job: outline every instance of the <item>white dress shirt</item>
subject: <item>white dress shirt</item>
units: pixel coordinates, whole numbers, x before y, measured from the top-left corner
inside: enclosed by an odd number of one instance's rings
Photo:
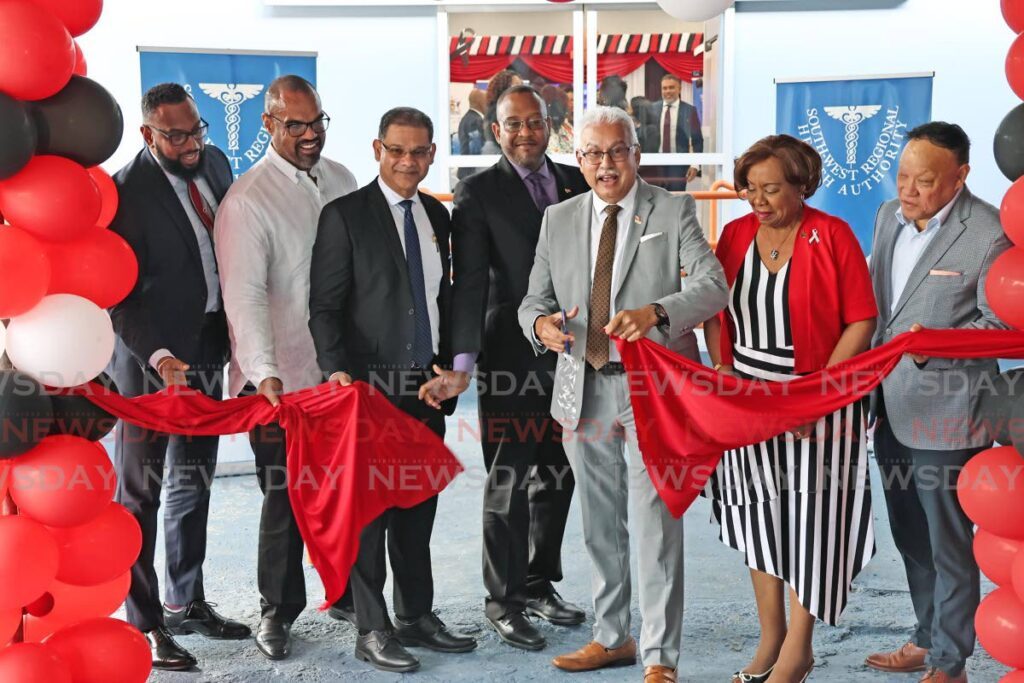
[[[612,273],[612,285],[609,314],[612,318],[617,313],[615,302],[617,291],[618,274],[622,266],[621,261],[629,228],[634,219],[634,212],[639,182],[635,181],[633,186],[624,198],[616,204],[621,208],[617,216],[617,228]],[[590,280],[592,289],[601,236],[606,215],[605,210],[609,205],[592,192],[593,202],[590,231],[590,259],[591,275]],[[609,361],[620,362],[620,357],[616,345],[609,338]]]
[[[164,169],[159,159],[149,151],[163,171],[183,208],[197,239],[207,290],[206,313],[219,311],[222,307],[218,272],[214,249],[209,233],[195,209],[188,194],[188,185],[186,180],[175,175]],[[200,193],[207,203],[213,216],[217,214],[218,204],[210,187],[202,176],[197,175],[194,180]],[[155,351],[150,357],[149,361],[151,366],[156,369],[160,360],[173,354],[168,348],[162,348]]]
[[[311,256],[321,210],[327,203],[356,189],[354,175],[342,165],[323,157],[308,174],[284,160],[271,145],[264,157],[233,185],[224,198],[216,218],[215,241],[220,270],[222,291],[232,347],[229,381],[230,395],[237,396],[247,381],[256,386],[269,377],[279,377],[287,393],[322,382],[308,325]]]
[[[664,129],[666,117],[670,117],[670,126],[671,134],[669,138],[670,147],[668,153],[676,153],[678,117],[679,113],[679,99],[672,102],[663,101],[661,116],[658,131],[660,140]],[[664,140],[662,140],[656,152],[662,152],[664,149]]]
[[[909,221],[904,217],[901,207],[896,210],[896,218],[902,226],[895,242],[892,258],[891,283],[892,299],[890,303],[890,313],[894,310],[899,301],[911,273],[924,251],[934,238],[950,214],[955,203],[962,192],[962,187],[949,203],[927,222],[924,230],[919,231],[914,221]]]
[[[436,237],[429,219],[418,193],[409,199],[412,201],[412,212],[419,240],[428,312],[430,323],[433,353],[438,354],[440,323],[438,300],[442,279],[445,274]],[[405,252],[405,209],[398,204],[406,199],[389,187],[378,177],[377,181],[391,210],[404,254]]]

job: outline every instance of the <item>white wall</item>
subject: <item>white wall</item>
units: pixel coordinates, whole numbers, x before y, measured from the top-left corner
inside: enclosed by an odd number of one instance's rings
[[[111,172],[121,167],[140,149],[140,77],[137,45],[153,46],[318,51],[318,87],[325,108],[332,116],[332,128],[328,131],[325,155],[342,162],[353,171],[361,185],[370,181],[376,173],[371,146],[381,114],[394,105],[416,106],[437,119],[436,17],[434,8],[378,9],[374,10],[315,8],[266,8],[261,0],[180,0],[171,4],[142,0],[106,0],[99,24],[79,39],[88,63],[89,75],[109,90],[121,105],[125,119],[125,134],[119,151],[104,165]],[[440,187],[440,171],[432,171],[424,185]]]
[[[909,0],[889,9],[827,11],[736,11],[735,55],[734,150],[737,155],[757,139],[774,132],[774,78],[900,73],[934,71],[932,118],[954,122],[964,127],[972,141],[972,169],[968,183],[974,193],[997,205],[1009,184],[995,166],[992,148],[995,127],[1018,101],[1004,79],[1004,59],[1014,36],[1003,20],[996,0],[965,2],[961,0]]]

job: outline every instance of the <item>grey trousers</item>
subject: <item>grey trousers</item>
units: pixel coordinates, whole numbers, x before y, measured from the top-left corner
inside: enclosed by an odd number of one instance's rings
[[[633,515],[634,535],[638,544],[638,586],[641,618],[640,653],[644,666],[661,665],[676,669],[681,645],[683,605],[683,519],[674,519],[654,488],[640,454],[625,374],[603,375],[587,367],[578,429],[564,432],[565,448],[574,475],[581,506],[584,538],[592,566],[592,589],[595,613],[594,640],[607,648],[619,647],[629,639],[631,590],[629,515]]]

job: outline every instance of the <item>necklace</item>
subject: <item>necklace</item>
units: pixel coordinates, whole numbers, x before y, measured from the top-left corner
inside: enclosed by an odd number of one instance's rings
[[[790,237],[795,231],[798,226],[798,224],[790,228],[784,238],[771,249],[769,255],[771,260],[775,261],[778,260],[780,253],[780,248],[783,247]]]

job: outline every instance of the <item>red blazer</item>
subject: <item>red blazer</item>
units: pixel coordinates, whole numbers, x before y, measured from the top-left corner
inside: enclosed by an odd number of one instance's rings
[[[789,308],[794,347],[796,373],[811,373],[824,368],[845,327],[851,323],[877,317],[877,308],[865,257],[853,232],[845,221],[805,205],[803,220],[797,232],[789,270]],[[728,223],[716,248],[716,254],[723,266],[730,288],[735,281],[746,253],[755,237],[760,222],[752,213]],[[719,315],[721,326],[721,363],[732,364],[733,325],[726,308]]]

